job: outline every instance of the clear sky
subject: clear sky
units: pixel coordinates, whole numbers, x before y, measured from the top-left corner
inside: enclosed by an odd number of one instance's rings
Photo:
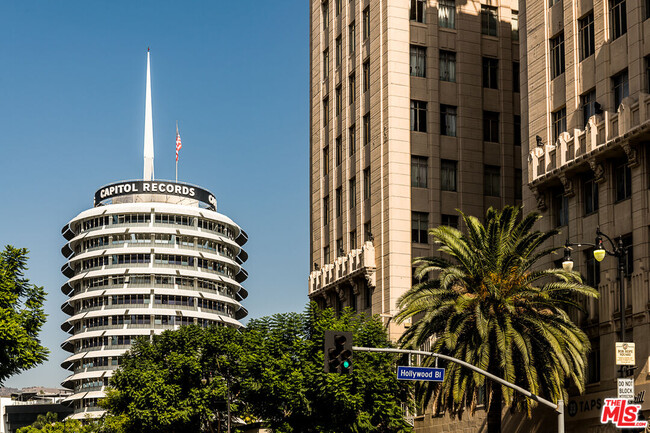
[[[0,123],[2,155],[0,165],[0,243],[30,249],[28,278],[48,291],[46,311],[49,315],[41,337],[51,353],[47,364],[7,380],[5,386],[57,386],[69,374],[58,365],[68,355],[59,346],[67,336],[59,327],[66,317],[59,308],[66,298],[59,289],[66,279],[59,271],[65,260],[60,251],[65,242],[60,231],[67,221],[92,205],[94,192],[102,185],[121,180],[142,178],[146,58],[147,47],[151,46],[152,88],[156,179],[174,179],[175,123],[178,119],[183,146],[179,163],[179,179],[211,190],[217,197],[219,211],[233,219],[249,233],[247,270],[250,277],[244,284],[250,295],[244,303],[251,318],[287,311],[302,311],[307,302],[307,279],[309,268],[308,195],[308,48],[308,4],[304,1],[254,2],[215,0],[190,1],[66,0],[5,0],[0,2],[3,23],[0,33]]]

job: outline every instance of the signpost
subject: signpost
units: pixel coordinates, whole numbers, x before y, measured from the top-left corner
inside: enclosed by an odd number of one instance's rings
[[[616,361],[616,365],[626,365],[635,366],[635,344],[630,342],[615,342]]]
[[[414,367],[406,366],[397,366],[397,379],[402,380],[425,381],[442,382],[444,379],[445,368]]]
[[[634,393],[634,378],[618,378],[617,395],[618,399],[625,399],[632,400],[635,398]]]

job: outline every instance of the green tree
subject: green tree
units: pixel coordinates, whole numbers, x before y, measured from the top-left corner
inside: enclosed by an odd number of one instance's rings
[[[97,424],[91,423],[85,426],[78,420],[69,419],[59,422],[56,421],[57,417],[56,413],[48,413],[45,415],[39,415],[36,422],[29,426],[18,428],[17,433],[92,433],[97,431]]]
[[[47,359],[48,349],[41,345],[38,335],[46,318],[43,308],[43,304],[45,297],[44,289],[31,284],[24,274],[27,269],[27,250],[7,246],[0,254],[0,385],[11,376],[40,364]]]
[[[428,230],[440,247],[441,257],[416,258],[416,277],[423,278],[431,273],[435,278],[417,284],[400,298],[398,322],[411,318],[415,323],[401,336],[400,345],[407,348],[418,347],[429,341],[433,342],[431,350],[463,360],[553,401],[568,398],[567,387],[573,385],[582,393],[585,385],[586,357],[591,347],[585,333],[574,324],[566,312],[572,308],[581,308],[576,301],[578,296],[598,297],[598,292],[583,284],[578,273],[555,269],[540,269],[538,261],[554,253],[556,248],[543,248],[543,243],[558,233],[555,229],[548,232],[532,231],[540,215],[532,213],[520,218],[520,207],[507,207],[500,211],[489,208],[484,225],[475,217],[462,214],[467,234],[450,227],[442,226]],[[500,432],[502,404],[512,405],[530,414],[534,402],[455,363],[448,363],[444,383],[418,386],[417,392],[424,403],[433,398],[435,410],[444,409],[453,415],[461,416],[465,410],[474,411],[483,385],[488,399],[488,433]]]

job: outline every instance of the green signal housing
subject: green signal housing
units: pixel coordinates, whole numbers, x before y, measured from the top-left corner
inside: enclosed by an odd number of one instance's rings
[[[352,344],[353,336],[352,332],[326,330],[324,336],[324,370],[326,373],[351,374],[353,369],[352,358]]]

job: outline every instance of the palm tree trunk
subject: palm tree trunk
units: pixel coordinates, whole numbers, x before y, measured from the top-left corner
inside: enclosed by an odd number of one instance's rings
[[[501,385],[497,384],[493,384],[492,391],[492,397],[490,403],[487,416],[487,433],[501,433],[502,407],[502,392]]]

